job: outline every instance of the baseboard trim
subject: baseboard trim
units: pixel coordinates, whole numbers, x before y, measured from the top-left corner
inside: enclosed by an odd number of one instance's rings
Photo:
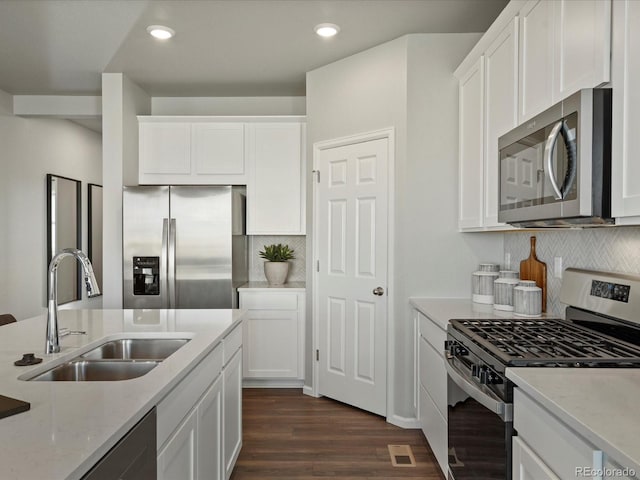
[[[244,378],[243,381],[243,388],[303,388],[304,384],[304,380],[276,379],[262,379]]]
[[[420,423],[418,419],[414,417],[404,417],[397,415],[392,415],[387,417],[386,421],[391,424],[406,429],[420,429],[421,427]]]
[[[304,385],[303,388],[303,394],[316,398],[318,398],[321,396],[313,394],[313,388],[310,386]]]

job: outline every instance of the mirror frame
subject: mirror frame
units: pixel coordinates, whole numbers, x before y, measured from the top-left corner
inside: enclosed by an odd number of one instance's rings
[[[102,259],[102,248],[98,250],[94,244],[94,228],[93,223],[96,212],[94,212],[94,204],[95,202],[94,195],[100,195],[101,204],[102,204],[103,192],[103,185],[88,183],[87,201],[88,213],[87,224],[88,238],[87,255],[94,267],[94,271],[101,293],[103,288],[102,267],[102,262],[99,263],[99,267],[96,272],[94,256],[99,255]],[[100,222],[102,225],[103,211],[102,208],[99,212]]]
[[[53,205],[52,200],[52,179],[57,178],[73,182],[75,182],[75,191],[76,213],[75,217],[76,233],[76,244],[75,248],[81,249],[82,241],[82,220],[81,181],[55,174],[46,174],[46,181],[47,220],[47,260],[45,268],[45,281],[47,284],[47,298],[49,294],[48,289],[48,268],[53,257],[52,250],[53,243],[52,212]],[[78,263],[77,268],[75,291],[75,298],[71,299],[66,302],[58,302],[61,304],[80,300],[82,299],[81,286],[81,275],[80,266]]]

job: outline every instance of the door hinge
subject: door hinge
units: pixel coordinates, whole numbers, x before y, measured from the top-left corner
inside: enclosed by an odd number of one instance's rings
[[[316,349],[316,361],[319,361],[319,349]]]
[[[316,265],[317,272],[320,272],[320,264],[319,260],[317,260]]]
[[[316,183],[320,183],[320,170],[314,170],[312,171],[316,176]]]

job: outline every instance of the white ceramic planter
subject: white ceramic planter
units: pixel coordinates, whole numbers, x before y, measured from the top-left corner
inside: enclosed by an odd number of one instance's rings
[[[270,285],[281,285],[286,283],[286,279],[288,272],[289,266],[289,262],[274,262],[264,261],[264,270],[267,280]]]

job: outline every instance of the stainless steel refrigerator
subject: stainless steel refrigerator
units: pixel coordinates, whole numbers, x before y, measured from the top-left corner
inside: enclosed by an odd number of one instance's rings
[[[237,186],[144,186],[123,188],[123,302],[125,308],[237,308],[237,288],[248,280],[247,240],[245,226],[246,188]]]

